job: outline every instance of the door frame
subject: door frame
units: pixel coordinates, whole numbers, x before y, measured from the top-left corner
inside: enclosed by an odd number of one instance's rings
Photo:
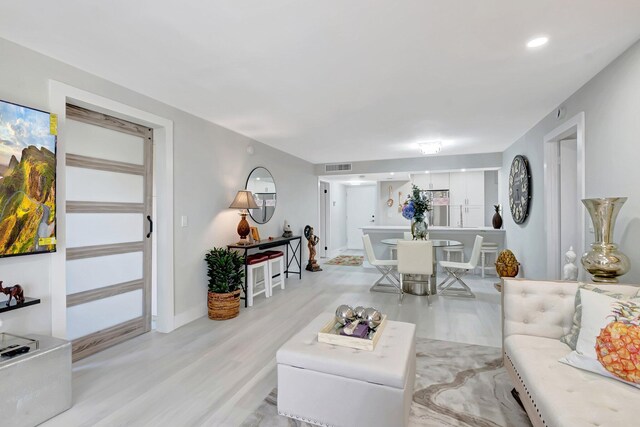
[[[580,112],[544,136],[544,188],[545,210],[545,225],[547,240],[547,278],[552,279],[559,279],[561,266],[560,231],[560,181],[559,144],[565,139],[575,134],[577,147],[577,194],[580,199],[585,199],[585,112]],[[582,214],[578,216],[579,238],[579,246],[576,252],[580,255],[585,249],[586,211],[579,209]],[[579,279],[583,277],[584,273],[582,269],[579,269]]]
[[[174,307],[174,272],[173,235],[174,231],[173,194],[173,121],[54,80],[49,80],[49,100],[51,112],[57,114],[59,127],[57,154],[59,165],[63,165],[66,154],[64,131],[66,116],[66,104],[70,103],[102,113],[150,127],[154,130],[153,165],[153,214],[156,232],[152,243],[152,285],[157,291],[157,308],[156,331],[167,333],[199,317],[199,311],[188,316],[175,316]],[[66,217],[66,191],[66,168],[58,167],[56,180],[57,206],[57,252],[52,254],[51,271],[51,306],[52,336],[66,338]]]
[[[331,187],[330,182],[319,179],[318,195],[319,197],[319,225],[320,231],[319,235],[322,237],[324,234],[324,243],[323,245],[321,239],[320,257],[324,258],[328,257],[332,250],[331,243]],[[326,195],[324,201],[325,201],[323,210],[323,191],[326,190]]]

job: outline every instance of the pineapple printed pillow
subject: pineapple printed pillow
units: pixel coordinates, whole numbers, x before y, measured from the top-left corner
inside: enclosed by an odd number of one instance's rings
[[[579,289],[582,305],[582,314],[581,325],[575,350],[560,361],[569,365],[623,381],[640,388],[640,298],[626,299],[622,300],[603,294],[584,289]]]

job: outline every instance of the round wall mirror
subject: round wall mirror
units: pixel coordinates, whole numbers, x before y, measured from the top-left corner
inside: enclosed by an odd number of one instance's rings
[[[277,195],[275,182],[270,172],[265,167],[256,167],[249,175],[246,185],[246,190],[251,191],[259,208],[249,210],[250,216],[256,223],[261,224],[267,223],[274,214],[276,206]]]

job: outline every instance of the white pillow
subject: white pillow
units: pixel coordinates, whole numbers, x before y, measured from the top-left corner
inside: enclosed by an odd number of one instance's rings
[[[576,347],[577,352],[593,359],[597,358],[595,349],[596,339],[602,329],[613,320],[611,317],[613,306],[619,300],[610,296],[584,289],[580,289],[581,299],[583,305],[581,322],[581,326]]]
[[[606,295],[594,292],[584,289],[579,289],[582,306],[582,311],[581,326],[575,351],[560,359],[560,362],[585,370],[618,380],[636,387],[640,389],[640,384],[627,381],[607,371],[597,358],[595,347],[597,338],[600,334],[602,329],[615,320],[612,316],[615,308],[615,304],[621,302],[634,303],[640,305],[640,298],[635,298],[628,300],[619,300]]]

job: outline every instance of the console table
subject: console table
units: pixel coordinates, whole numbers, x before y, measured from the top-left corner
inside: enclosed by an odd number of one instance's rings
[[[22,355],[9,359],[0,361],[0,375],[3,393],[0,399],[0,425],[22,427],[31,427],[37,425],[70,408],[72,404],[72,350],[70,341],[40,335],[28,335],[27,338],[39,340],[39,348]]]
[[[287,279],[290,274],[298,274],[300,279],[302,274],[302,240],[301,236],[293,236],[291,237],[278,237],[271,240],[264,240],[254,243],[246,245],[241,245],[237,244],[227,245],[227,248],[242,251],[245,257],[245,276],[243,290],[244,296],[240,298],[245,300],[245,308],[249,304],[246,297],[247,285],[247,270],[246,257],[250,250],[262,250],[276,247],[285,246],[285,272]],[[291,271],[291,265],[297,266],[297,271]]]

